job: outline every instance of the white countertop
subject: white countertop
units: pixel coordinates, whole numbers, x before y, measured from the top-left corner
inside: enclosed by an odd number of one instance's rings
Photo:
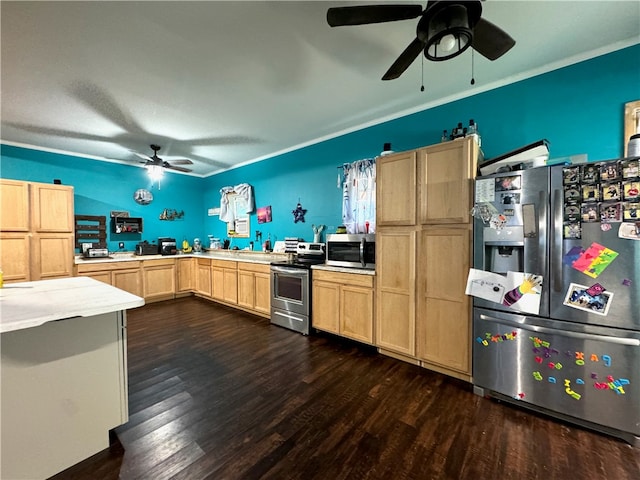
[[[136,255],[131,252],[115,252],[111,254],[109,258],[94,258],[86,259],[79,255],[75,255],[75,265],[112,262],[141,261],[159,259],[186,258],[202,258],[237,261],[252,263],[268,264],[274,261],[282,261],[287,259],[287,254],[259,252],[244,250],[211,250],[200,254],[190,253],[186,254],[180,253],[173,255],[164,256],[159,254],[153,255]]]
[[[142,298],[88,277],[72,277],[66,278],[6,284],[0,290],[0,333],[35,327],[51,321],[75,317],[85,317],[143,306],[145,302]]]

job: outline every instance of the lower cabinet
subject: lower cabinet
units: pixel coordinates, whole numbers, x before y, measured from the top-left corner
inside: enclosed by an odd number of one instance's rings
[[[333,333],[369,344],[374,344],[374,289],[374,277],[370,275],[329,271],[314,269],[312,285],[312,322],[313,328]]]
[[[219,260],[213,259],[211,262],[211,272],[212,286],[211,297],[216,300],[234,305],[238,303],[238,288],[237,261]]]
[[[87,264],[81,264],[77,265],[77,272],[78,276],[87,276],[104,282],[138,296],[144,297],[143,286],[143,279],[141,271],[141,261],[127,261],[125,262],[102,262]]]
[[[212,291],[211,287],[212,283],[211,261],[210,259],[198,258],[195,265],[195,291],[196,293],[204,296],[211,297]]]
[[[470,267],[472,233],[469,225],[446,227],[425,227],[420,233],[418,242],[420,254],[418,265],[417,285],[416,342],[417,357],[423,361],[423,365],[436,370],[445,369],[445,373],[462,374],[461,378],[468,379],[471,373],[472,302],[470,297],[464,294],[468,272]]]
[[[248,309],[268,317],[270,314],[270,265],[252,263],[238,262],[237,270],[238,280],[238,306]]]
[[[179,258],[176,262],[176,294],[190,294],[195,288],[195,266],[197,259],[190,257],[186,258]]]
[[[176,289],[176,263],[172,257],[167,259],[150,260],[142,262],[143,285],[143,289],[145,301],[160,301],[174,298]]]

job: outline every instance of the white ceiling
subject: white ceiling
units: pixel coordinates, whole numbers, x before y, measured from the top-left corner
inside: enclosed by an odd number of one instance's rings
[[[193,174],[204,176],[386,120],[466,96],[640,42],[640,1],[619,1],[510,1],[488,0],[483,3],[483,17],[503,29],[517,41],[514,48],[493,63],[478,54],[474,55],[476,85],[470,86],[471,50],[447,62],[424,62],[425,92],[420,92],[422,59],[418,58],[398,80],[381,81],[381,77],[414,37],[418,19],[380,24],[331,28],[325,22],[328,7],[377,2],[183,2],[13,2],[1,1],[1,138],[4,143],[32,146],[141,165],[135,153],[151,154],[149,143],[161,144],[160,157],[166,160],[185,158],[193,160]]]

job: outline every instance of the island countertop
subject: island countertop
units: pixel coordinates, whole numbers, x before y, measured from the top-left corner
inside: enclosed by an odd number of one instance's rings
[[[145,305],[144,299],[124,291],[88,277],[70,277],[65,278],[6,284],[0,290],[0,309],[1,313],[0,328],[1,333],[35,327],[52,321],[75,317],[87,317],[104,313],[134,308]]]

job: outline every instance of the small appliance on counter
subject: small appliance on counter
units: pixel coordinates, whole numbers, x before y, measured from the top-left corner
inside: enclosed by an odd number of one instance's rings
[[[324,263],[325,257],[325,244],[317,242],[299,242],[297,245],[297,261],[301,263],[309,263],[313,264]]]
[[[158,240],[158,252],[162,255],[175,255],[177,252],[176,245],[176,241],[174,238],[166,237],[159,237]]]
[[[198,254],[202,252],[202,247],[201,242],[199,238],[195,238],[194,240],[193,249],[193,253]]]
[[[369,234],[331,234],[327,235],[326,250],[326,263],[333,266],[369,269],[375,269],[375,234],[371,233]]]
[[[86,258],[107,258],[109,257],[109,253],[107,248],[88,248],[83,251],[83,256]]]
[[[135,255],[154,255],[158,254],[158,245],[148,243],[146,240],[137,244],[135,248]]]

